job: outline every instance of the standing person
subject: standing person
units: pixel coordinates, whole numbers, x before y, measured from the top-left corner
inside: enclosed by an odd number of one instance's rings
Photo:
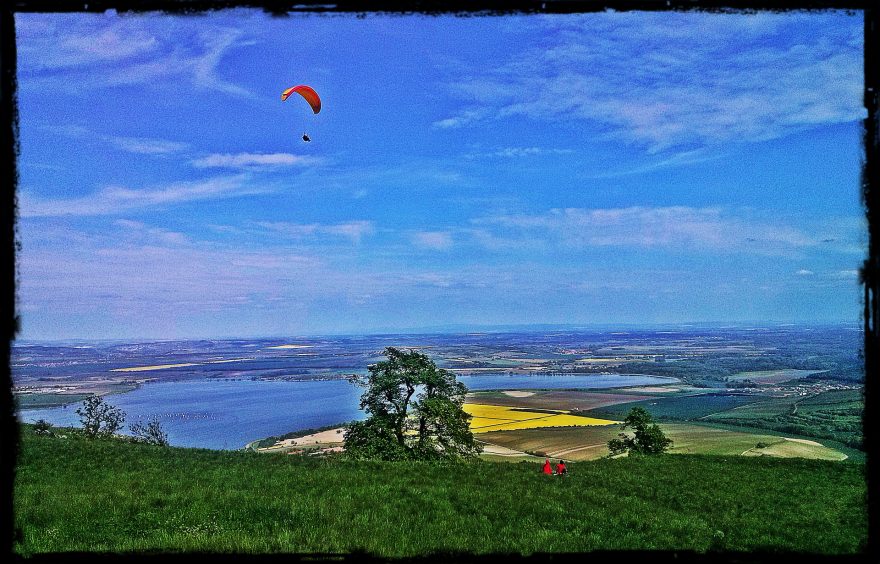
[[[545,463],[543,467],[543,473],[548,475],[552,475],[552,468],[549,459],[545,459]]]
[[[556,474],[559,475],[565,475],[567,474],[567,470],[563,460],[559,459],[556,469]]]

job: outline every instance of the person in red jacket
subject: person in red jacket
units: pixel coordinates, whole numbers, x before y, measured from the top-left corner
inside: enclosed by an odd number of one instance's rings
[[[565,475],[567,474],[567,470],[563,460],[559,460],[556,469],[556,475]]]
[[[545,463],[543,467],[543,473],[548,475],[552,475],[552,468],[549,459],[545,459]]]

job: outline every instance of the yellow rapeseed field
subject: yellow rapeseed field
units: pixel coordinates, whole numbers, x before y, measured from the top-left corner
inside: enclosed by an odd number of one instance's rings
[[[541,412],[518,410],[512,407],[465,403],[463,409],[473,417],[470,422],[472,433],[481,433],[498,430],[513,430],[546,427],[569,426],[594,426],[618,424],[621,422],[608,420],[571,415],[566,411],[547,410]]]

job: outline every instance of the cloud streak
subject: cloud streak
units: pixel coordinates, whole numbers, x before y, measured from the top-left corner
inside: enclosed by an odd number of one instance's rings
[[[297,155],[286,153],[245,153],[234,154],[212,154],[192,161],[193,166],[197,168],[223,168],[246,169],[271,168],[294,166],[305,166],[317,164],[323,161],[319,158],[306,155]]]
[[[452,247],[453,243],[452,234],[448,232],[434,231],[422,231],[411,234],[411,241],[415,247],[432,250],[446,250]]]
[[[83,141],[98,140],[113,146],[121,151],[139,155],[168,155],[183,152],[189,148],[189,144],[172,140],[150,137],[130,137],[95,133],[87,127],[75,124],[51,125],[43,126],[43,129],[52,133],[66,137]]]
[[[114,215],[120,213],[200,200],[238,197],[271,192],[268,186],[255,186],[250,183],[247,175],[240,174],[235,176],[219,177],[196,181],[179,182],[142,189],[138,189],[120,186],[108,186],[92,194],[76,198],[58,199],[48,199],[37,196],[29,192],[21,192],[19,200],[19,213],[22,218],[39,217]]]
[[[365,236],[372,235],[375,231],[374,222],[363,220],[353,221],[327,225],[314,223],[308,224],[299,224],[287,222],[257,222],[256,225],[265,230],[288,238],[297,239],[322,235],[328,235],[346,238],[355,244],[360,243]]]
[[[794,227],[743,217],[737,217],[719,208],[696,208],[683,206],[655,207],[634,206],[626,208],[594,209],[571,208],[553,209],[541,214],[497,215],[472,220],[474,239],[485,246],[498,248],[522,246],[538,248],[559,245],[576,248],[613,247],[655,248],[741,252],[760,254],[785,252],[820,245],[821,241]]]

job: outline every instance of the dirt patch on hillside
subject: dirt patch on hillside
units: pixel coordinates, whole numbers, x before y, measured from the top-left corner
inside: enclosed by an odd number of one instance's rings
[[[805,439],[801,439],[791,438],[785,437],[785,440],[790,441],[806,444],[817,446],[824,446],[819,443],[815,441]]]
[[[337,443],[342,443],[344,439],[343,434],[343,428],[341,428],[327,430],[297,438],[285,439],[277,443],[273,446],[280,447],[305,446],[318,444]]]

